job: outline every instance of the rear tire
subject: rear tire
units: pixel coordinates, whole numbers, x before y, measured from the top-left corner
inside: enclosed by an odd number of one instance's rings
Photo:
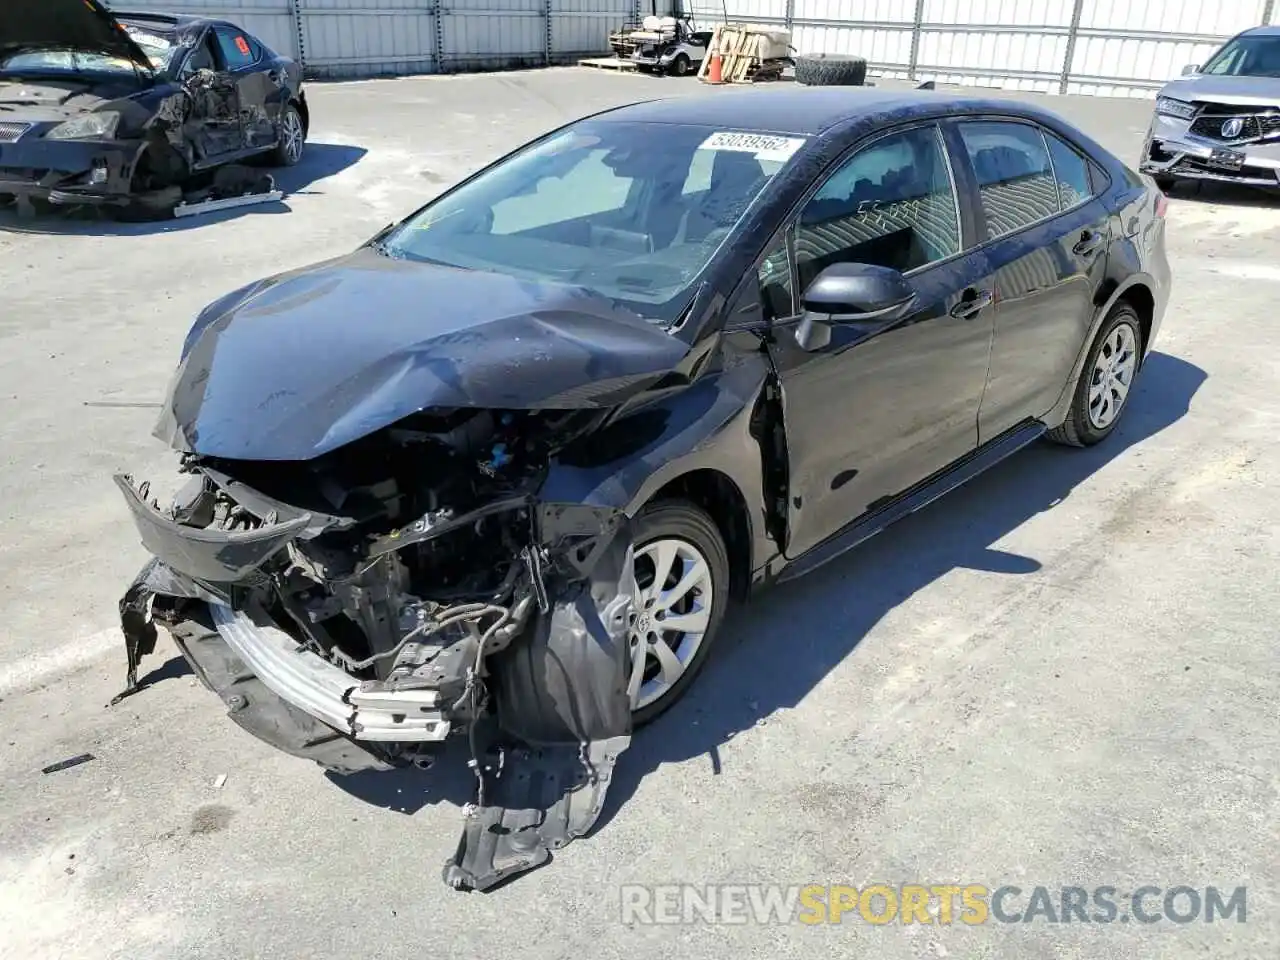
[[[637,690],[639,698],[633,698],[632,725],[636,729],[656,719],[684,695],[706,662],[724,619],[730,590],[730,569],[727,548],[714,520],[700,508],[684,500],[664,500],[645,506],[635,518],[635,540],[637,599],[629,640],[631,665],[628,690]],[[662,629],[662,617],[681,617],[703,626],[699,632]],[[663,662],[682,665],[674,682],[666,683],[661,675]],[[662,584],[654,584],[655,569],[666,557],[669,571]],[[698,582],[694,587],[674,597],[674,588],[687,580]],[[667,645],[661,659],[654,651],[657,643]],[[705,569],[706,577],[700,577],[699,562]]]
[[[1134,308],[1123,301],[1112,309],[1094,341],[1081,372],[1066,420],[1047,434],[1054,443],[1077,447],[1091,446],[1100,442],[1112,433],[1127,407],[1136,378],[1141,369],[1143,348],[1141,322]]]
[[[691,62],[689,57],[682,53],[676,56],[672,61],[669,68],[670,74],[677,77],[684,77],[690,72]]]
[[[854,56],[834,54],[799,55],[795,59],[795,79],[799,84],[818,86],[859,86],[865,84],[867,65],[865,58]]]
[[[285,108],[281,115],[279,131],[279,138],[276,148],[269,154],[273,167],[291,167],[300,162],[305,151],[306,127],[299,109],[291,102]]]

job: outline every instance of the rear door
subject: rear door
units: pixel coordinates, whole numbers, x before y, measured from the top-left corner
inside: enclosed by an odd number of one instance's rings
[[[214,25],[213,31],[225,68],[235,87],[238,101],[245,150],[263,149],[275,146],[277,139],[277,122],[280,110],[279,85],[271,75],[272,63],[259,43],[243,31],[229,24]]]
[[[1013,119],[981,119],[954,124],[978,192],[977,219],[984,243],[981,248],[994,269],[997,301],[990,369],[978,419],[980,442],[985,443],[1021,421],[1046,415],[1061,396],[1094,317],[1096,292],[1105,278],[1111,216],[1097,195],[1087,158],[1057,134],[1029,121]]]

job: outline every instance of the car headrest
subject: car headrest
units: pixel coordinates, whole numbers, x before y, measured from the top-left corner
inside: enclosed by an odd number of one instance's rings
[[[709,188],[714,191],[731,184],[746,187],[766,176],[766,172],[758,160],[749,153],[722,150],[717,152],[713,162]]]

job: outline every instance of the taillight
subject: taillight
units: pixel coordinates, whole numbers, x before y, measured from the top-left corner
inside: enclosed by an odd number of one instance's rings
[[[1168,206],[1168,199],[1164,192],[1156,188],[1155,211],[1156,218],[1164,219]]]

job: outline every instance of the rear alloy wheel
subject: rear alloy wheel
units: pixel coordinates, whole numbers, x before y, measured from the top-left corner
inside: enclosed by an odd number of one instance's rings
[[[301,115],[293,104],[288,104],[285,109],[280,121],[279,140],[276,148],[272,155],[275,165],[281,167],[290,167],[296,165],[302,158],[305,148],[306,131]]]
[[[1125,408],[1141,364],[1142,337],[1139,318],[1131,306],[1122,302],[1112,310],[1097,337],[1084,365],[1066,421],[1048,434],[1055,442],[1075,446],[1090,446],[1106,438],[1115,428]]]
[[[628,638],[631,664],[628,687],[634,724],[637,728],[662,714],[680,698],[703,666],[725,615],[729,589],[729,568],[726,548],[715,523],[700,508],[683,501],[666,501],[644,508],[638,517],[635,553],[636,590]]]

